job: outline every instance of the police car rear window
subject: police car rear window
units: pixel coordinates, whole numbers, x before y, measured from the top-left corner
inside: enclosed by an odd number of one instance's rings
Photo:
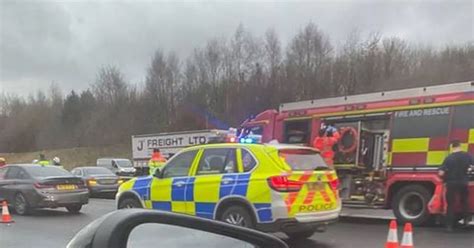
[[[295,171],[303,171],[323,169],[327,169],[328,167],[324,160],[319,153],[312,150],[306,149],[283,149],[279,151],[279,155],[280,159],[288,165]]]

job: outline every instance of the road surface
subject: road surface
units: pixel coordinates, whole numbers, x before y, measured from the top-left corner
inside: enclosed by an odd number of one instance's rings
[[[64,209],[50,210],[40,210],[31,216],[21,216],[13,215],[15,223],[8,225],[0,224],[0,247],[37,248],[46,248],[65,247],[68,242],[74,235],[79,230],[93,220],[115,209],[114,201],[109,199],[91,199],[89,204],[85,206],[79,215],[68,214]],[[293,248],[306,248],[310,247],[321,248],[360,248],[383,247],[386,239],[388,228],[388,222],[385,218],[390,218],[390,213],[385,211],[345,210],[344,215],[372,215],[375,219],[347,217],[341,219],[339,223],[329,227],[328,232],[316,234],[306,241],[294,242],[284,239]],[[447,247],[460,248],[474,248],[474,227],[456,233],[446,234],[443,228],[437,227],[416,227],[414,231],[415,248],[443,248]],[[399,227],[399,237],[401,237],[401,227]],[[284,235],[277,235],[284,238]],[[154,233],[150,233],[151,238]]]

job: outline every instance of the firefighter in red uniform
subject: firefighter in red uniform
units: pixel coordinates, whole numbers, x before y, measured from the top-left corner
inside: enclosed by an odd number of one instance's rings
[[[340,139],[340,135],[336,128],[330,125],[326,126],[324,126],[320,129],[319,136],[315,138],[315,139],[313,143],[313,147],[317,149],[321,152],[321,155],[329,166],[334,164],[334,159],[335,153],[333,150],[333,146],[338,143],[339,139]]]

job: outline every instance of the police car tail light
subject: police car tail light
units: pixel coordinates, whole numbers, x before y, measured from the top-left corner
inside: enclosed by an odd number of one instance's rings
[[[329,182],[329,183],[331,187],[333,190],[337,190],[339,187],[340,183],[339,179],[336,179]]]
[[[287,176],[276,176],[268,178],[268,180],[269,186],[274,190],[281,192],[296,192],[300,191],[303,185],[303,183],[298,181],[289,180]]]

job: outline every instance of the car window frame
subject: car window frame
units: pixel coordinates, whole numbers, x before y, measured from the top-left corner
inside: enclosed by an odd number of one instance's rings
[[[16,180],[31,180],[32,178],[32,177],[28,172],[28,171],[23,168],[19,167],[17,168],[19,168],[18,177]],[[26,178],[20,178],[20,175],[26,175]]]
[[[186,177],[190,176],[194,174],[193,172],[195,167],[196,161],[200,156],[200,152],[201,154],[203,152],[199,149],[192,149],[190,150],[186,150],[179,153],[173,156],[173,158],[169,160],[163,168],[163,170],[161,174],[161,179],[169,179],[182,177]],[[187,175],[165,177],[166,169],[171,165],[174,160],[178,159],[178,158],[186,153],[190,153],[188,152],[195,152],[194,156],[189,166],[189,169]]]
[[[259,165],[259,161],[253,152],[249,149],[245,147],[240,147],[238,153],[238,163],[240,163],[239,168],[239,173],[248,174],[252,173]],[[247,151],[253,158],[255,162],[256,162],[254,167],[250,170],[246,172],[244,171],[243,160],[243,156],[242,158],[243,152],[243,150]]]
[[[80,177],[84,176],[82,169],[78,168],[74,169],[70,172],[75,176],[79,176]],[[76,171],[80,173],[76,175],[74,172]]]
[[[5,177],[9,169],[9,167],[2,167],[1,169],[0,167],[0,172],[3,170],[5,170],[4,174],[3,175],[3,176],[0,176],[0,180],[6,180]],[[1,172],[0,174],[1,175]]]
[[[240,173],[238,157],[238,148],[236,147],[213,147],[209,148],[205,148],[201,149],[200,155],[198,159],[196,167],[192,174],[195,176],[208,176],[222,175]],[[235,162],[234,169],[236,170],[232,173],[221,173],[223,172],[208,174],[198,174],[201,162],[204,158],[206,150],[207,151],[211,150],[215,150],[218,149],[229,149],[234,150]],[[224,163],[228,161],[227,158],[227,153],[225,158]]]
[[[17,166],[11,166],[13,167],[9,167],[9,168],[5,174],[5,180],[18,180],[18,178],[8,178],[9,174],[12,170],[18,170],[19,172],[20,168]],[[18,171],[17,174],[19,173]]]

